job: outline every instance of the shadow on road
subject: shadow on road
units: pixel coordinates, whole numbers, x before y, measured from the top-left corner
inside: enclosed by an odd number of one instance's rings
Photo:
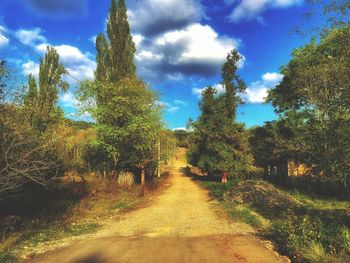
[[[221,181],[221,177],[219,176],[211,176],[200,174],[200,171],[194,171],[194,169],[188,166],[184,167],[182,167],[178,170],[185,176],[190,177],[194,181],[206,181],[215,182],[219,182]]]

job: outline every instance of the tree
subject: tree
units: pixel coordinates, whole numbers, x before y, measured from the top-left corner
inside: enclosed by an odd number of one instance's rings
[[[50,184],[59,171],[61,166],[51,140],[43,140],[33,128],[26,118],[27,111],[17,99],[20,93],[20,89],[12,85],[11,81],[10,70],[2,65],[0,73],[0,86],[5,88],[0,93],[0,187],[0,199],[10,196],[23,190],[25,186],[29,183],[40,185],[46,187]],[[21,97],[23,101],[23,93]]]
[[[115,84],[103,84],[100,82],[86,82],[81,88],[83,98],[93,98],[96,102],[97,107],[90,108],[90,111],[97,122],[96,126],[99,136],[99,144],[107,154],[109,158],[106,162],[111,175],[113,175],[120,170],[127,170],[136,167],[142,168],[148,161],[152,161],[152,153],[155,148],[157,142],[158,134],[162,127],[160,113],[160,109],[157,103],[157,97],[144,82],[136,78],[128,78],[122,80]]]
[[[200,104],[201,114],[197,121],[191,123],[191,127],[194,131],[191,135],[191,141],[187,157],[190,163],[200,168],[204,172],[210,175],[221,174],[225,171],[229,172],[231,176],[235,175],[238,176],[245,175],[253,171],[253,160],[249,150],[248,136],[242,124],[237,123],[235,119],[237,106],[242,102],[237,93],[245,91],[245,84],[236,73],[238,69],[237,65],[241,57],[234,49],[227,57],[227,62],[223,65],[222,72],[222,84],[225,88],[226,92],[218,97],[216,91],[213,87],[209,87],[203,91]]]
[[[326,18],[325,24],[322,25],[315,28],[316,32],[323,33],[332,30],[336,28],[340,28],[345,27],[350,25],[349,14],[350,16],[350,4],[348,0],[308,0],[305,2],[309,3],[309,11],[305,14],[306,18],[310,19],[313,17],[320,16]]]
[[[350,63],[349,59],[350,53],[349,47],[350,43],[350,27],[336,29],[321,37],[319,44],[314,40],[309,44],[294,51],[292,60],[282,68],[283,80],[276,88],[270,91],[267,100],[273,104],[284,119],[301,118],[301,122],[305,127],[304,138],[305,152],[313,162],[314,173],[341,181],[347,186],[349,182],[350,156],[349,146],[350,142],[347,133],[350,129]]]
[[[227,56],[227,60],[222,68],[222,77],[223,79],[222,84],[225,89],[227,117],[231,119],[235,119],[237,106],[242,103],[242,99],[238,96],[238,92],[244,92],[246,89],[246,85],[242,79],[237,75],[238,65],[241,58],[240,54],[236,50],[232,50]]]
[[[105,82],[116,83],[123,78],[132,77],[135,75],[134,54],[136,49],[131,34],[127,16],[127,11],[124,0],[118,0],[118,4],[115,0],[112,0],[107,23],[107,31],[108,41],[103,33],[99,34],[96,40],[97,62],[97,67],[95,73],[96,80]]]
[[[66,91],[69,86],[62,78],[67,72],[63,65],[59,61],[59,56],[56,50],[52,47],[47,46],[47,51],[44,58],[40,60],[39,77],[39,81],[38,85],[33,75],[29,75],[28,82],[28,92],[24,99],[24,105],[29,112],[28,116],[31,122],[39,132],[45,132],[48,127],[53,123],[57,122],[61,115],[61,111],[57,105],[58,96],[60,91]]]

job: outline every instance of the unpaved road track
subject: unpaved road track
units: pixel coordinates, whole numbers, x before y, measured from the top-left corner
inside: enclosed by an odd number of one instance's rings
[[[281,262],[289,262],[289,260],[268,249],[261,240],[254,236],[254,230],[246,224],[230,222],[224,215],[216,203],[209,200],[208,193],[181,172],[182,168],[186,165],[183,151],[179,150],[175,163],[173,175],[170,181],[170,186],[149,206],[127,214],[121,219],[116,220],[98,234],[99,238],[74,242],[66,247],[46,253],[31,260],[28,262],[93,263],[128,262],[133,263],[162,262],[166,263],[175,262],[215,263],[228,262],[264,262],[268,263]]]

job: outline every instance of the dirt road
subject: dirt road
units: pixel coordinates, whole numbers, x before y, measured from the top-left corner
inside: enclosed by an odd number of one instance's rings
[[[170,181],[171,185],[149,206],[125,215],[121,220],[116,220],[110,223],[109,227],[101,231],[95,239],[74,242],[68,246],[42,255],[35,258],[29,262],[69,262],[73,263],[92,262],[107,262],[202,262],[264,262],[269,263],[289,261],[265,246],[263,242],[256,237],[252,228],[244,223],[233,223],[228,220],[215,202],[209,200],[207,192],[201,188],[188,177],[181,172],[181,168],[185,166],[183,151],[179,151],[174,167],[174,172]]]

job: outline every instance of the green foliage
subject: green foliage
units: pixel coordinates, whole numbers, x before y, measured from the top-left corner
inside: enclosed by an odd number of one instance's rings
[[[298,160],[303,160],[304,164],[308,162],[307,153],[308,150],[304,136],[306,129],[303,118],[299,117],[302,113],[287,112],[285,118],[275,121],[266,122],[262,127],[255,127],[250,130],[250,134],[249,141],[252,153],[254,157],[255,163],[257,166],[266,168],[270,162],[283,161],[289,158],[292,158]]]
[[[4,252],[0,251],[0,263],[18,263],[21,261],[19,260],[14,256],[7,252]]]
[[[174,155],[176,148],[176,138],[171,130],[161,130],[159,133],[158,137],[159,149],[156,151],[160,150],[160,157],[159,155],[160,161],[164,164],[169,164],[170,161]],[[159,153],[155,153],[156,156]]]
[[[294,214],[284,214],[281,219],[273,220],[269,231],[269,235],[280,247],[283,252],[290,255],[299,262],[305,262],[301,259],[306,259],[312,262],[345,262],[344,259],[349,257],[349,249],[348,242],[349,228],[334,222],[328,222],[327,218],[319,217],[312,215],[302,215],[298,216]],[[338,259],[338,261],[333,260]]]
[[[3,96],[0,96],[0,191],[0,199],[21,192],[29,184],[34,184],[46,187],[52,182],[52,178],[56,176],[61,170],[61,163],[56,153],[53,141],[51,139],[50,134],[44,135],[38,133],[28,120],[27,116],[28,110],[20,104],[23,100],[23,94],[18,102],[17,97],[21,94],[20,89],[9,82],[11,70],[3,70],[3,75],[0,79],[2,87],[7,87]]]
[[[28,91],[24,99],[24,105],[29,120],[32,124],[39,132],[43,133],[52,125],[58,122],[62,117],[62,112],[57,105],[58,96],[60,91],[66,91],[70,85],[61,78],[67,73],[64,67],[59,61],[59,56],[56,50],[52,47],[48,47],[44,58],[40,60],[39,77],[39,82],[38,85],[33,75],[29,75],[28,82]]]
[[[305,15],[305,17],[309,22],[312,18],[316,18],[323,17],[325,22],[321,24],[319,23],[314,27],[310,29],[313,31],[319,33],[326,33],[335,28],[339,28],[350,25],[349,14],[350,16],[350,4],[348,0],[306,0],[308,10]]]
[[[136,50],[133,42],[127,17],[127,11],[124,0],[112,0],[107,23],[107,31],[108,41],[103,33],[99,34],[96,40],[96,47],[97,53],[96,57],[97,63],[97,67],[95,73],[96,80],[109,83],[116,83],[124,78],[129,78],[135,76],[134,54]]]
[[[98,155],[99,159],[103,159],[107,155],[108,159],[104,161],[110,171],[114,172],[119,169],[127,169],[135,166],[140,167],[152,160],[157,141],[159,131],[161,130],[162,124],[160,120],[160,108],[156,105],[157,97],[144,82],[135,78],[124,79],[115,84],[103,84],[100,82],[86,82],[81,88],[82,97],[89,97],[96,101],[96,107],[89,109],[97,122],[96,127],[98,134],[98,142],[90,150]]]
[[[240,101],[238,96],[238,92],[243,92],[245,88],[244,82],[239,77],[236,72],[240,57],[235,49],[227,56],[227,61],[223,66],[222,75],[223,79],[222,83],[226,90],[225,94],[218,96],[215,95],[216,91],[213,87],[209,87],[203,91],[200,107],[202,114],[196,122],[190,123],[191,127],[194,131],[191,135],[191,141],[188,153],[189,162],[193,165],[198,167],[210,175],[219,174],[227,170],[231,176],[238,176],[245,175],[253,170],[252,164],[253,160],[249,150],[248,137],[243,125],[235,122],[236,109]]]
[[[157,97],[145,83],[137,78],[135,72],[134,58],[135,48],[130,31],[127,15],[127,11],[124,0],[112,0],[107,23],[107,38],[104,33],[99,34],[96,40],[96,54],[97,67],[95,73],[96,81],[86,82],[80,87],[81,100],[91,102],[87,108],[97,123],[95,127],[98,135],[96,140],[87,144],[85,158],[91,165],[106,172],[113,176],[118,171],[144,167],[148,163],[152,162],[155,158],[156,145],[162,125],[159,108],[156,103]]]
[[[187,148],[189,147],[189,141],[190,133],[188,131],[184,130],[175,130],[174,133],[174,135],[176,139],[176,144],[178,147],[182,147]]]
[[[221,201],[223,200],[223,194],[230,189],[239,182],[239,179],[232,179],[234,180],[229,180],[227,184],[223,184],[221,183],[209,181],[206,182],[204,181],[200,184],[210,191],[209,192],[210,196],[211,196]]]
[[[238,205],[230,204],[225,204],[224,208],[229,214],[231,219],[235,221],[240,221],[245,223],[255,228],[261,228],[263,225],[261,221],[256,214],[252,210],[247,207],[242,207]]]
[[[349,186],[349,170],[350,148],[345,146],[350,145],[349,133],[350,129],[350,95],[349,91],[350,75],[349,49],[350,41],[350,27],[333,30],[321,38],[319,44],[314,41],[304,47],[295,50],[291,61],[282,68],[283,80],[277,87],[269,91],[267,100],[275,106],[277,112],[281,113],[282,120],[293,134],[290,140],[291,144],[299,147],[292,149],[312,163],[314,173],[341,181],[345,186]]]
[[[251,208],[236,204],[226,202],[221,204],[225,210],[229,215],[232,220],[244,222],[253,227],[258,228],[262,228],[263,224],[258,214],[254,212]],[[201,182],[202,186],[209,190],[210,196],[220,201],[223,201],[223,194],[229,190],[233,188],[233,186],[238,184],[240,180],[229,180],[227,184],[223,184],[218,182],[206,181]]]
[[[242,99],[238,96],[238,92],[244,92],[246,89],[246,85],[244,81],[238,76],[237,72],[238,68],[238,64],[241,58],[242,58],[240,54],[236,50],[232,50],[227,56],[227,60],[224,64],[222,68],[222,84],[226,91],[225,96],[225,108],[224,114],[226,114],[229,119],[235,119],[236,115],[236,109],[238,105],[242,103]]]

